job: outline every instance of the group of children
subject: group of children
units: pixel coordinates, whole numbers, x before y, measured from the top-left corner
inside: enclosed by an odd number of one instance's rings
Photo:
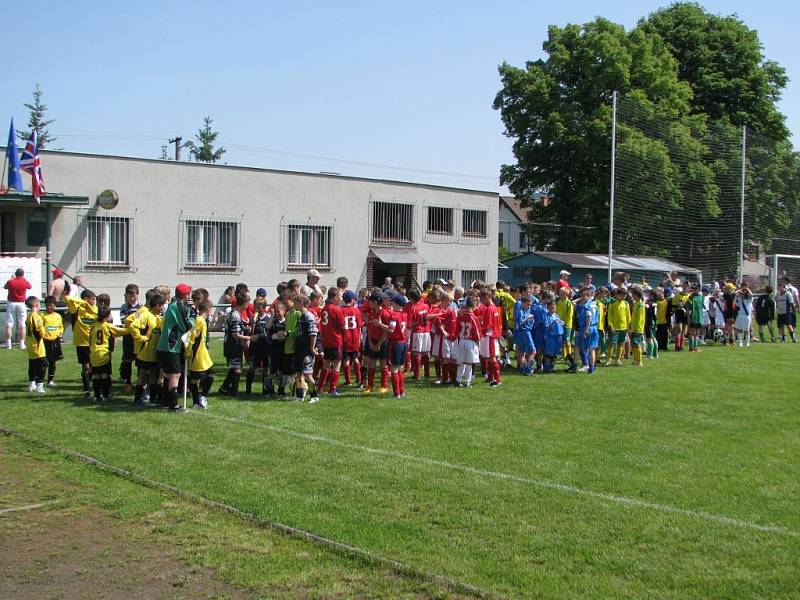
[[[787,328],[793,342],[797,300],[787,282],[782,282],[774,299],[770,288],[756,300],[746,285],[738,289],[732,282],[716,289],[697,285],[651,287],[622,285],[545,288],[534,283],[510,290],[501,282],[491,286],[476,281],[469,290],[426,283],[421,290],[362,288],[357,294],[343,286],[303,294],[297,281],[278,284],[277,297],[270,303],[263,287],[252,301],[246,284],[238,284],[225,319],[223,349],[228,369],[218,393],[237,397],[244,373],[246,394],[251,394],[256,375],[260,373],[262,393],[270,397],[290,395],[314,403],[326,388],[331,397],[339,396],[340,371],[346,385],[356,384],[364,393],[376,392],[376,377],[381,373],[377,393],[392,393],[397,398],[405,397],[405,377],[428,379],[433,365],[436,385],[472,386],[478,364],[489,387],[501,386],[501,366],[510,366],[510,354],[515,348],[517,367],[522,374],[553,373],[561,360],[570,372],[594,372],[598,364],[621,365],[624,357],[641,367],[645,356],[653,360],[673,342],[675,351],[683,351],[687,336],[689,351],[695,353],[706,340],[749,346],[754,315],[760,331],[766,326],[776,341],[772,323],[776,309],[782,338]],[[179,390],[191,391],[194,407],[204,409],[215,378],[209,348],[208,320],[214,312],[206,290],[179,283],[173,296],[166,285],[147,290],[142,304],[136,284],[127,285],[118,327],[111,322],[110,296],[84,290],[80,298],[66,297],[85,397],[107,402],[111,396],[114,338],[122,337],[121,379],[133,390],[135,407],[156,403],[180,412]],[[30,312],[26,325],[30,392],[44,392],[44,380],[55,386],[56,364],[63,356],[60,343],[65,328],[53,297],[45,297],[45,312],[40,311],[38,297],[26,299]],[[139,371],[134,383],[132,365]]]

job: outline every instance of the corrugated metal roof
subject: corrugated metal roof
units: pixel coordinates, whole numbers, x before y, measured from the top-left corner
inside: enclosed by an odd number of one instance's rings
[[[676,263],[665,258],[653,256],[631,256],[621,255],[612,257],[612,270],[629,270],[669,272],[673,270],[687,272],[698,272],[698,270]],[[608,256],[600,254],[568,253],[561,252],[535,252],[535,254],[566,265],[576,268],[590,269],[607,268],[608,264]]]

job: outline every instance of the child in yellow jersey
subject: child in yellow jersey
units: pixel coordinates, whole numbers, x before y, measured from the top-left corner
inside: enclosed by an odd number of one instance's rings
[[[160,338],[163,319],[162,315],[165,302],[164,296],[151,289],[147,294],[147,307],[139,310],[136,317],[127,324],[134,342],[134,351],[138,373],[134,393],[134,408],[145,408],[149,401],[157,402],[161,401],[161,387],[159,383],[159,373],[157,344]]]
[[[556,304],[556,313],[563,322],[562,353],[562,359],[571,364],[575,364],[572,354],[571,344],[574,318],[575,314],[575,307],[570,297],[571,291],[569,287],[563,287],[558,291],[559,299]]]
[[[25,303],[30,312],[25,322],[25,342],[29,359],[28,372],[29,386],[27,391],[32,392],[44,393],[43,381],[47,365],[46,353],[44,343],[45,326],[40,312],[40,300],[35,296],[29,296]]]
[[[97,318],[90,331],[90,361],[92,372],[92,381],[96,401],[111,401],[111,377],[112,373],[111,354],[111,341],[114,337],[118,337],[128,333],[128,329],[115,326],[111,322],[111,311],[106,305],[98,309]]]
[[[89,332],[97,317],[96,295],[89,290],[84,290],[79,298],[65,296],[69,314],[73,315],[73,343],[76,348],[78,362],[81,366],[81,375],[84,398],[88,399],[90,395],[91,370],[89,345]]]
[[[56,369],[56,362],[64,358],[61,345],[64,331],[63,320],[61,316],[56,310],[56,298],[48,295],[45,299],[45,307],[46,311],[42,316],[45,328],[44,341],[45,348],[48,365],[47,377],[49,386],[55,386],[54,380]]]
[[[597,327],[598,331],[598,338],[599,358],[605,358],[606,354],[606,347],[607,341],[605,328],[607,308],[606,301],[607,289],[601,286],[597,290],[595,296],[595,301],[598,311],[598,323]]]
[[[613,360],[618,366],[622,364],[622,354],[624,351],[631,317],[630,306],[626,299],[627,291],[623,288],[617,288],[614,293],[614,301],[609,304],[608,309],[608,322],[610,329],[609,343],[606,366],[610,365]]]
[[[208,351],[207,338],[207,319],[211,312],[213,305],[209,300],[205,299],[196,304],[197,315],[193,327],[188,333],[187,343],[185,345],[185,350],[189,380],[188,384],[192,394],[193,408],[207,409],[207,396],[213,384],[213,362]]]
[[[670,310],[670,302],[665,298],[664,291],[660,288],[655,291],[656,315],[656,338],[658,351],[667,351],[669,338],[669,327],[671,315]]]
[[[631,341],[633,360],[633,365],[643,367],[644,336],[646,316],[646,308],[641,289],[635,288],[630,291],[634,302],[630,323]]]

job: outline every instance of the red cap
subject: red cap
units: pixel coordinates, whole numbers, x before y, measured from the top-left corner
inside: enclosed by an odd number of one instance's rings
[[[192,288],[188,284],[184,283],[179,283],[175,288],[175,293],[184,296],[190,295]]]
[[[52,273],[55,278],[59,278],[63,276],[64,274],[62,270],[57,267],[52,270]]]

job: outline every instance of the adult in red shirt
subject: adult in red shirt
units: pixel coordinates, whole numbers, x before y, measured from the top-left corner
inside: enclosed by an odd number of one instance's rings
[[[6,282],[4,288],[8,290],[6,312],[6,336],[5,349],[11,349],[12,345],[12,336],[15,323],[16,323],[18,341],[20,349],[25,349],[25,324],[27,312],[25,302],[27,295],[27,290],[32,289],[31,285],[24,276],[24,269],[18,268],[15,272],[15,276]]]
[[[571,273],[565,270],[561,270],[559,274],[559,279],[556,284],[556,294],[560,289],[565,288],[570,288],[571,286],[568,279]]]
[[[341,301],[340,290],[332,287],[328,289],[326,302],[320,310],[319,327],[323,350],[323,364],[319,386],[322,391],[327,381],[330,386],[329,391],[330,395],[336,397],[340,395],[337,389],[341,359],[344,325],[344,316],[339,305]]]

